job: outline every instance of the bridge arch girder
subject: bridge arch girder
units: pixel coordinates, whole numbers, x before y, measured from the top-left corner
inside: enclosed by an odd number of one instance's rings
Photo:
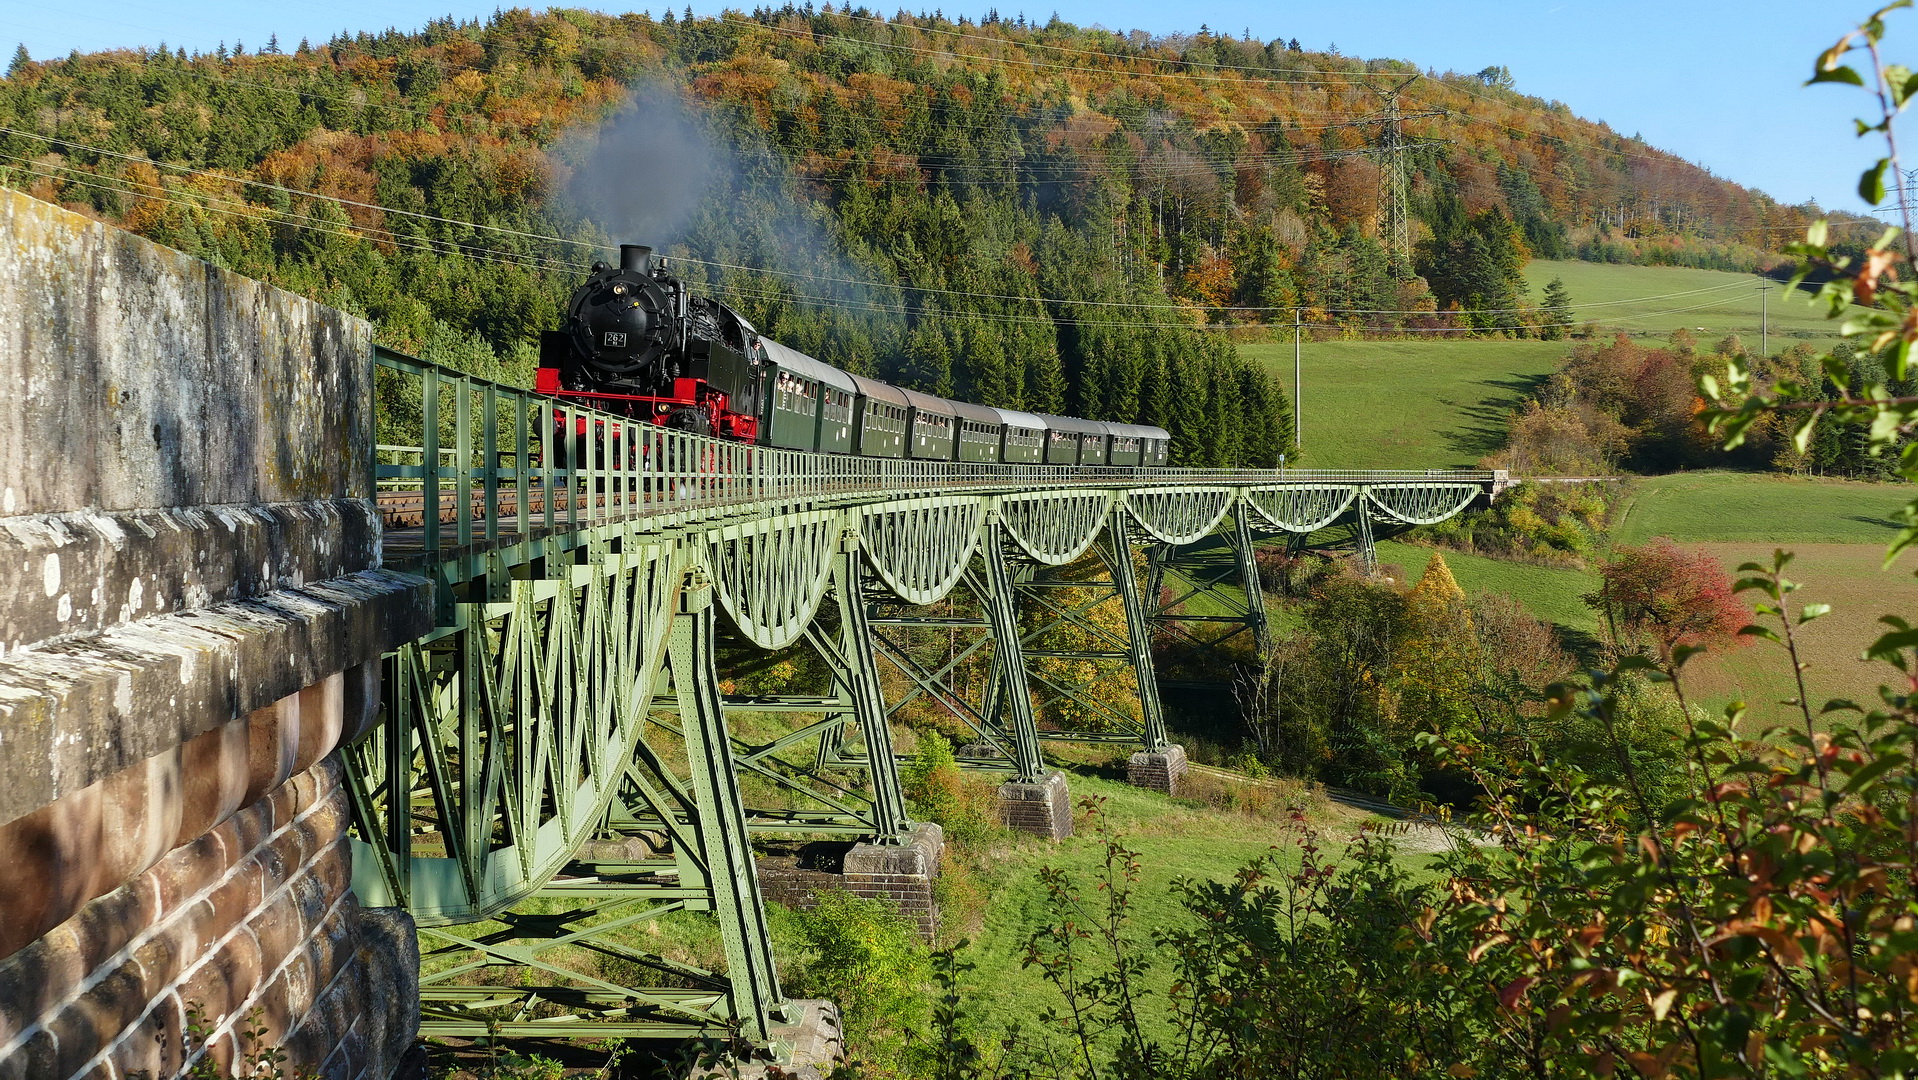
[[[978,545],[986,498],[967,494],[963,496],[936,496],[870,505],[857,512],[861,544],[868,566],[892,594],[907,603],[922,606],[942,601],[958,583]]]
[[[567,567],[563,576],[513,579],[502,600],[462,605],[461,625],[435,639],[410,643],[388,657],[384,723],[373,736],[349,749],[349,771],[361,803],[354,808],[363,835],[383,842],[355,844],[355,861],[377,866],[377,874],[357,873],[355,886],[369,904],[405,903],[421,926],[469,922],[502,912],[547,884],[605,817],[638,749],[655,679],[662,668],[685,565],[685,551],[673,543],[634,542]],[[390,802],[394,790],[423,791],[444,842],[444,854],[414,855],[410,844],[413,810]],[[383,785],[390,801],[379,806],[367,794]],[[451,652],[451,664],[434,661],[433,652]]]
[[[1075,560],[1089,549],[1105,526],[1112,499],[1110,491],[1094,489],[1062,492],[1029,492],[1000,496],[996,501],[999,518],[1015,547],[1026,557],[1042,565],[1059,566]]]
[[[1308,534],[1330,525],[1345,515],[1362,491],[1354,484],[1294,485],[1249,489],[1244,492],[1244,500],[1256,516],[1275,529],[1296,534]]]
[[[1465,509],[1482,491],[1481,485],[1458,483],[1428,482],[1419,483],[1368,485],[1363,488],[1363,496],[1371,509],[1384,519],[1401,525],[1430,525],[1449,518]]]
[[[1229,487],[1210,488],[1141,489],[1124,493],[1121,497],[1132,521],[1158,542],[1178,545],[1194,542],[1210,533],[1232,508],[1233,492]]]
[[[739,634],[760,648],[777,651],[797,641],[811,622],[823,599],[845,524],[843,511],[825,509],[791,512],[753,521],[724,525],[705,536],[704,555],[719,601]]]

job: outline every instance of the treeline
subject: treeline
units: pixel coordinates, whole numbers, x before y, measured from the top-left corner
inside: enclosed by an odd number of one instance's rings
[[[38,60],[18,51],[0,90],[0,181],[117,222],[161,242],[372,318],[386,344],[489,374],[525,379],[535,340],[593,257],[618,240],[656,242],[773,336],[853,370],[987,403],[1165,425],[1180,464],[1274,463],[1290,407],[1270,378],[1240,361],[1223,328],[1302,319],[1354,329],[1529,332],[1552,320],[1523,294],[1518,270],[1531,255],[1565,255],[1598,240],[1759,253],[1806,216],[1480,75],[1438,75],[1414,84],[1402,103],[1447,114],[1407,122],[1415,250],[1409,265],[1382,244],[1372,81],[1411,70],[1208,33],[1161,38],[989,17],[982,22],[787,7],[713,19],[510,9],[482,23],[435,20],[422,29],[192,54],[163,47]],[[683,119],[688,146],[619,161],[637,86],[642,104]]]
[[[1648,347],[1620,334],[1609,344],[1578,342],[1563,365],[1510,417],[1506,447],[1486,460],[1488,464],[1528,476],[1600,476],[1623,470],[1652,475],[1693,468],[1744,468],[1867,479],[1889,479],[1895,474],[1897,453],[1871,453],[1868,426],[1819,413],[1801,451],[1795,438],[1799,417],[1771,414],[1752,426],[1738,449],[1724,450],[1703,425],[1705,406],[1696,389],[1700,375],[1721,373],[1734,357],[1750,364],[1755,382],[1766,389],[1786,380],[1810,389],[1813,400],[1829,402],[1865,394],[1869,385],[1883,379],[1880,363],[1843,342],[1833,347],[1834,368],[1821,366],[1812,347],[1801,342],[1772,357],[1753,357],[1735,335],[1704,348],[1690,331],[1679,329],[1665,347]],[[1909,380],[1885,388],[1894,398],[1918,392]],[[1440,528],[1441,537],[1459,530]],[[1576,545],[1557,545],[1571,553]]]

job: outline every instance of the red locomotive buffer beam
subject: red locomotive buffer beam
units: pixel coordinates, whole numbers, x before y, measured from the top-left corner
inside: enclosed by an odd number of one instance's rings
[[[674,417],[683,415],[683,410],[693,410],[704,416],[707,431],[721,437],[750,442],[757,440],[759,418],[728,409],[729,395],[697,379],[681,378],[673,380],[672,394],[664,396],[623,394],[598,391],[575,391],[562,388],[558,368],[540,367],[536,374],[536,390],[562,399],[575,400],[586,406],[663,426],[684,428]],[[583,437],[587,434],[586,419],[580,418],[575,435]]]

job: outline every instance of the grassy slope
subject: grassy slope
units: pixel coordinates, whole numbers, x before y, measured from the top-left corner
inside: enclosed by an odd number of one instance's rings
[[[1227,880],[1246,862],[1277,847],[1285,866],[1297,866],[1296,827],[1271,817],[1207,808],[1083,773],[1075,773],[1070,779],[1074,800],[1092,795],[1106,798],[1103,811],[1128,847],[1141,853],[1141,874],[1130,921],[1132,935],[1143,955],[1162,956],[1149,943],[1153,931],[1191,925],[1171,888],[1180,878]],[[1104,856],[1103,842],[1082,827],[1076,836],[1055,846],[1029,840],[1018,841],[988,872],[990,891],[979,926],[966,929],[973,942],[963,955],[978,967],[967,979],[974,993],[968,995],[995,1029],[1016,1023],[1033,1033],[1042,1009],[1060,1007],[1060,997],[1035,968],[1023,967],[1024,943],[1033,931],[1051,922],[1039,869],[1048,866],[1068,871],[1091,905],[1104,902],[1093,890]],[[1362,822],[1379,819],[1304,795],[1299,803],[1323,835],[1323,849],[1335,855]],[[1146,979],[1147,985],[1162,993],[1173,976],[1168,964],[1160,961]],[[1422,867],[1426,856],[1408,852],[1404,858]],[[1163,1019],[1154,1009],[1148,1019]]]
[[[1635,493],[1614,528],[1615,541],[1633,546],[1660,534],[1677,540],[1799,544],[1814,543],[1885,545],[1899,527],[1890,517],[1910,494],[1903,486],[1828,479],[1794,478],[1747,473],[1707,471],[1647,478],[1635,483]]]
[[[1808,293],[1788,299],[1779,283],[1753,275],[1669,267],[1645,267],[1566,261],[1534,261],[1524,269],[1534,304],[1540,301],[1545,284],[1555,277],[1562,278],[1570,294],[1578,321],[1594,320],[1607,328],[1662,338],[1679,327],[1692,328],[1707,345],[1729,334],[1738,334],[1754,350],[1759,344],[1761,317],[1760,286],[1771,285],[1765,312],[1774,351],[1795,340],[1836,341],[1835,326],[1808,303]]]
[[[1570,351],[1570,341],[1456,340],[1307,342],[1302,349],[1304,463],[1315,468],[1421,468],[1469,465],[1499,446],[1504,416]],[[1536,260],[1525,269],[1535,303],[1552,277],[1565,280],[1579,320],[1594,319],[1604,326],[1662,338],[1678,327],[1706,328],[1699,336],[1708,345],[1733,332],[1757,347],[1760,319],[1757,288],[1768,279],[1717,271]],[[1785,300],[1782,289],[1773,289],[1768,307],[1773,351],[1798,338],[1823,342],[1833,339],[1832,324],[1803,300]],[[1267,365],[1290,391],[1293,384],[1293,345],[1282,342],[1240,345],[1242,353]],[[1702,288],[1716,291],[1673,296]]]
[[[1471,465],[1500,445],[1505,416],[1568,354],[1567,341],[1453,340],[1437,341],[1341,341],[1305,343],[1302,351],[1304,464],[1313,468],[1430,468]],[[1288,344],[1242,344],[1240,352],[1267,365],[1292,390],[1293,346]]]
[[[1891,670],[1860,662],[1857,657],[1884,628],[1874,620],[1881,614],[1918,615],[1918,587],[1911,558],[1889,571],[1880,568],[1883,551],[1895,528],[1887,517],[1910,494],[1908,489],[1889,485],[1709,472],[1647,478],[1639,482],[1632,502],[1624,508],[1614,538],[1620,544],[1639,544],[1659,535],[1710,551],[1731,572],[1744,562],[1769,562],[1775,547],[1786,547],[1797,556],[1788,576],[1804,585],[1793,604],[1815,601],[1833,604],[1834,613],[1800,630],[1800,643],[1809,697],[1817,704],[1836,696],[1869,702]],[[1539,615],[1577,633],[1597,634],[1597,618],[1577,597],[1595,587],[1596,576],[1588,572],[1534,567],[1448,552],[1446,558],[1460,584],[1470,592],[1498,591],[1514,595]],[[1790,710],[1777,704],[1796,695],[1787,659],[1772,646],[1761,644],[1700,657],[1688,669],[1693,697],[1714,710],[1733,700],[1746,700],[1760,723],[1791,720]],[[1410,544],[1381,544],[1381,561],[1400,565],[1411,580],[1421,574],[1432,553]]]
[[[1503,593],[1520,599],[1535,615],[1576,633],[1595,634],[1599,628],[1593,613],[1579,598],[1597,587],[1597,576],[1592,572],[1522,564],[1446,550],[1444,557],[1460,586],[1470,594]],[[1380,563],[1403,566],[1408,581],[1417,581],[1434,553],[1432,549],[1396,542],[1378,544]]]

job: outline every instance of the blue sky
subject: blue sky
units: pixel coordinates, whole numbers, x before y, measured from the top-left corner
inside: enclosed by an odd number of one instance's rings
[[[1802,88],[1813,58],[1875,4],[1761,0],[1373,0],[1367,3],[1274,3],[1269,0],[1203,0],[1179,5],[1126,0],[1034,0],[1024,14],[1043,19],[1054,11],[1072,22],[1159,33],[1210,28],[1265,40],[1280,35],[1317,50],[1334,45],[1345,55],[1401,58],[1433,69],[1472,72],[1496,63],[1508,66],[1521,91],[1563,101],[1583,117],[1599,119],[1790,203],[1814,198],[1828,208],[1863,209],[1853,188],[1873,149],[1851,136],[1849,121],[1869,104],[1861,91],[1828,86]],[[42,0],[0,0],[0,46],[20,40],[36,58],[111,47],[166,43],[207,50],[238,39],[254,50],[275,33],[288,48],[304,37],[321,40],[342,29],[414,28],[434,16],[484,17],[498,5],[460,0],[338,0],[265,4],[252,0],[89,0],[83,5]],[[1918,16],[1894,15],[1891,54],[1918,67]],[[946,15],[977,14],[992,4],[986,0],[975,7],[943,5]],[[999,9],[1008,16],[1020,10],[1023,0],[1004,0]],[[719,3],[693,3],[694,11],[716,13]]]

